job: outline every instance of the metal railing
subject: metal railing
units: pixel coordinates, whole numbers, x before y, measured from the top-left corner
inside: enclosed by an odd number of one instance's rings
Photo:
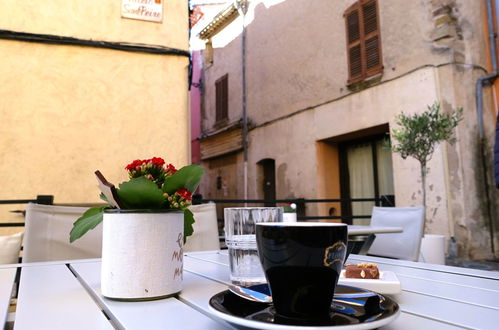
[[[297,220],[303,221],[316,220],[340,220],[346,223],[351,223],[353,219],[369,219],[371,215],[332,215],[310,216],[306,216],[306,204],[311,203],[340,203],[373,202],[379,206],[394,206],[394,200],[392,196],[381,196],[381,198],[331,199],[307,199],[303,198],[287,199],[266,200],[262,199],[208,199],[200,198],[199,195],[193,195],[193,204],[198,204],[212,202],[220,204],[239,204],[242,206],[250,204],[265,205],[274,205],[290,203],[295,203],[297,206]],[[4,200],[0,200],[0,205],[13,204],[26,204],[31,202],[41,204],[52,205],[54,200],[54,195],[39,195],[34,199]],[[0,227],[15,227],[24,226],[24,222],[2,222]],[[25,210],[11,210],[10,212],[24,214]],[[70,205],[77,205],[75,204],[67,204]]]
[[[200,198],[195,195],[193,197],[193,204],[198,204],[212,202],[220,204],[241,204],[241,206],[250,204],[267,205],[273,205],[289,203],[295,203],[297,206],[297,220],[303,221],[318,220],[340,220],[343,222],[351,224],[353,219],[367,219],[371,218],[371,215],[341,215],[307,216],[306,213],[306,203],[340,203],[373,202],[378,206],[394,206],[394,198],[390,196],[381,196],[381,198],[374,198],[338,199],[307,199],[303,198],[267,200],[259,199],[208,199]]]
[[[35,203],[40,204],[48,205],[52,205],[54,200],[54,195],[37,195],[36,199],[29,199],[7,200],[0,200],[0,205],[6,205]],[[0,227],[21,227],[25,226],[25,222],[0,222]],[[25,215],[25,210],[12,210],[9,212],[16,213],[20,213]]]

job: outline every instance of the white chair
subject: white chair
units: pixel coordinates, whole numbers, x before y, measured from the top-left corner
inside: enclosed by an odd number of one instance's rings
[[[213,250],[219,250],[220,248],[218,228],[217,220],[216,207],[216,203],[208,203],[206,204],[192,205],[188,207],[193,213],[195,221],[193,225],[194,231],[193,235],[187,238],[187,241],[184,247],[185,252]]]
[[[403,227],[403,233],[398,233],[376,234],[376,237],[368,252],[369,255],[381,256],[414,261],[418,261],[424,225],[424,206],[417,206],[415,207],[373,207],[371,222],[371,226],[394,227]]]
[[[21,247],[23,235],[24,232],[20,232],[15,234],[4,236],[0,236],[0,264],[11,264],[19,262],[19,258]]]
[[[26,210],[25,231],[23,246],[23,262],[34,262],[76,259],[95,258],[101,258],[102,242],[102,224],[91,230],[78,240],[72,243],[69,242],[69,234],[75,221],[89,208],[87,207],[59,206],[35,204],[29,203]]]

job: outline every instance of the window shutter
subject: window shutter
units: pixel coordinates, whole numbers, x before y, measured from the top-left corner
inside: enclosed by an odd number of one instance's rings
[[[225,75],[223,80],[222,93],[222,108],[221,119],[224,120],[228,118],[228,75]]]
[[[360,44],[350,48],[350,54],[349,52],[350,60],[350,76],[352,80],[358,77],[362,77],[362,57]]]
[[[217,80],[215,84],[216,94],[216,121],[217,123],[224,120],[228,118],[228,76],[227,74]]]
[[[363,74],[362,63],[361,37],[360,24],[360,13],[358,4],[354,4],[345,14],[346,22],[347,40],[348,54],[349,76],[349,81],[361,79]]]
[[[371,0],[364,3],[363,2],[362,9],[365,51],[365,58],[366,76],[369,76],[379,72],[382,70],[381,63],[381,53],[379,33],[378,13],[376,0]]]
[[[349,76],[348,83],[355,83],[382,71],[381,54],[377,0],[360,0],[348,8],[344,14],[346,24]]]
[[[217,123],[220,119],[221,115],[221,107],[222,101],[221,94],[222,90],[221,86],[220,81],[218,81],[215,83],[216,91],[216,121]]]

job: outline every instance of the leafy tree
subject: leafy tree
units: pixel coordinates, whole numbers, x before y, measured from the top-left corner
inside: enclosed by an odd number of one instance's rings
[[[426,211],[426,177],[429,170],[427,166],[433,155],[435,148],[439,142],[446,141],[452,145],[455,141],[453,134],[454,129],[462,119],[463,108],[459,108],[449,113],[441,113],[440,103],[436,102],[432,105],[427,107],[427,111],[411,115],[407,115],[403,113],[397,116],[396,123],[401,127],[392,130],[392,137],[398,143],[392,146],[392,150],[400,154],[402,158],[412,157],[419,161],[420,165],[420,172],[422,181],[423,201],[423,205]]]

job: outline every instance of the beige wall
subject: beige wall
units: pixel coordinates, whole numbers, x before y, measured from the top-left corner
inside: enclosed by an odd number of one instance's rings
[[[444,111],[463,106],[465,120],[460,124],[457,133],[458,142],[452,146],[443,144],[438,147],[429,165],[428,188],[428,232],[457,237],[460,256],[479,259],[491,257],[489,221],[477,133],[477,121],[475,103],[475,85],[477,78],[485,73],[486,60],[485,37],[483,26],[484,8],[480,2],[460,0],[408,1],[379,1],[382,53],[384,70],[379,84],[356,92],[345,86],[348,80],[344,12],[354,1],[301,0],[271,1],[254,1],[247,18],[247,106],[249,119],[255,128],[249,132],[249,198],[259,197],[257,162],[265,158],[276,159],[277,197],[334,198],[334,189],[327,189],[320,183],[327,164],[321,163],[321,141],[384,124],[395,127],[395,116],[401,112],[414,113],[423,111],[436,100],[441,100]],[[215,102],[214,83],[222,74],[229,73],[229,116],[233,122],[241,118],[241,79],[238,75],[241,70],[241,35],[222,48],[215,48],[215,63],[204,71],[205,129],[211,129],[215,120]],[[393,165],[396,202],[398,206],[422,205],[419,165],[414,159],[404,160],[397,154],[393,154]],[[485,150],[491,150],[494,118],[489,115],[485,118],[487,138]],[[307,204],[307,215],[324,214],[324,208]],[[239,18],[226,28],[240,31],[242,22]],[[490,189],[491,199],[497,203],[499,194]],[[496,210],[491,210],[492,222],[499,218]],[[440,7],[448,5],[451,11],[438,11]],[[484,102],[490,114],[490,102]],[[491,162],[489,151],[485,162]],[[487,184],[492,185],[490,174]],[[447,20],[452,23],[440,24]]]
[[[0,39],[0,115],[0,180],[2,184],[0,199],[20,199],[33,198],[38,194],[53,194],[57,203],[99,202],[94,171],[98,169],[112,182],[117,184],[127,179],[123,167],[133,159],[159,156],[179,166],[190,162],[187,102],[187,57],[128,52],[90,47],[50,45]],[[5,0],[0,3],[0,18],[2,29],[24,32],[50,34],[87,39],[163,45],[188,50],[187,1],[164,1],[164,23],[157,23],[120,18],[120,1],[103,0],[47,1],[23,1]],[[18,220],[6,210],[21,208],[23,205],[2,207],[2,219]]]

